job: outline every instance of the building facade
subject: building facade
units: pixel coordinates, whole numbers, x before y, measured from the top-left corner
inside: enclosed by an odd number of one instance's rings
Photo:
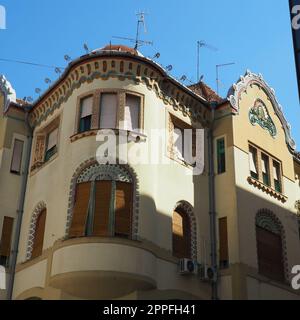
[[[274,92],[261,76],[249,72],[230,88],[227,99],[221,99],[203,82],[187,88],[172,77],[159,65],[133,49],[122,46],[106,46],[71,62],[62,76],[31,107],[17,102],[9,102],[2,121],[15,121],[12,114],[17,111],[26,121],[19,121],[17,127],[4,128],[4,132],[20,138],[15,131],[23,132],[24,143],[32,130],[32,145],[29,158],[21,160],[30,165],[23,207],[8,209],[1,204],[1,217],[8,216],[16,217],[17,210],[23,213],[19,236],[16,268],[10,268],[14,275],[12,299],[211,299],[213,286],[220,299],[300,299],[300,293],[291,288],[291,267],[300,264],[299,189],[300,159],[290,134],[290,130]],[[9,181],[16,176],[4,178],[9,172],[8,166],[2,165],[0,181]],[[10,151],[7,162],[13,158]]]

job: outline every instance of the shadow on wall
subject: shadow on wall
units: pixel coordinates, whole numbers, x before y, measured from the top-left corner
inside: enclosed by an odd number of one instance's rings
[[[240,262],[250,267],[251,271],[262,273],[259,269],[265,269],[266,265],[262,259],[258,260],[259,252],[264,256],[264,249],[271,245],[267,252],[272,252],[271,259],[276,259],[275,248],[276,250],[276,229],[272,230],[272,223],[274,228],[282,226],[282,230],[278,234],[278,241],[281,247],[282,253],[282,266],[284,274],[284,279],[280,282],[287,285],[292,290],[290,283],[293,276],[291,272],[293,266],[300,265],[300,240],[298,219],[296,215],[292,213],[293,206],[289,210],[284,208],[281,202],[265,192],[266,198],[258,195],[258,192],[264,193],[264,191],[256,189],[253,185],[253,193],[239,187],[237,189],[237,200],[239,240],[239,244]],[[257,288],[259,295],[251,298],[262,299],[285,299],[284,294],[288,294],[287,291],[278,291],[274,286],[270,291],[264,291]],[[262,216],[264,227],[257,229],[257,219],[258,215]],[[263,237],[259,234],[264,228],[268,231]],[[249,286],[248,291],[248,297],[250,300],[252,294]],[[277,269],[272,262],[270,268]],[[260,286],[259,281],[257,281],[256,286]],[[264,247],[260,246],[259,242],[263,244]],[[266,283],[268,277],[266,274]],[[270,196],[270,200],[266,199]],[[273,237],[271,234],[273,231]]]

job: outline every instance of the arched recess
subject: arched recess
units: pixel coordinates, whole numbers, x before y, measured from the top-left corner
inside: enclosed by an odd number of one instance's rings
[[[85,182],[100,181],[115,181],[132,184],[132,213],[131,230],[131,234],[130,238],[136,241],[138,234],[138,226],[139,204],[139,185],[137,176],[134,170],[128,165],[99,164],[95,158],[91,158],[80,165],[75,172],[71,180],[71,184],[69,196],[69,204],[67,216],[66,231],[66,238],[68,238],[73,218],[73,214],[76,194],[76,188],[78,184],[84,184]]]
[[[188,249],[189,253],[191,259],[196,260],[197,260],[197,235],[196,220],[193,207],[189,202],[185,201],[179,201],[176,205],[173,211],[173,217],[172,221],[173,229],[172,235],[173,233],[173,251],[174,249],[174,237],[176,237],[174,234],[174,228],[176,228],[176,223],[175,219],[182,218],[182,222],[178,223],[182,223],[183,229],[184,231],[184,225],[187,226],[187,232],[185,240],[186,241],[187,239],[189,247]]]
[[[33,212],[31,218],[30,222],[30,226],[28,240],[26,255],[26,260],[30,260],[32,257],[32,255],[34,248],[35,243],[36,235],[37,224],[39,221],[40,214],[45,214],[46,210],[46,206],[45,202],[42,201],[38,203]]]
[[[275,214],[270,210],[266,209],[262,209],[257,212],[255,220],[256,230],[256,238],[257,252],[258,268],[260,273],[275,280],[282,281],[288,280],[289,271],[288,264],[285,231],[281,222]]]

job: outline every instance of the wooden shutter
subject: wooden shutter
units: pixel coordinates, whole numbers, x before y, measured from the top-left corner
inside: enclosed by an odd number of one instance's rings
[[[37,134],[33,158],[33,167],[37,167],[40,164],[44,162],[45,151],[46,143],[46,135],[44,134]]]
[[[78,237],[85,236],[85,230],[87,215],[89,200],[90,195],[91,183],[89,182],[84,182],[86,183],[81,183],[76,186],[76,191],[75,202],[73,211],[73,215],[72,222],[69,233],[69,237]]]
[[[228,249],[228,236],[227,221],[227,217],[225,217],[220,219],[219,220],[219,257],[220,265],[223,266],[228,263],[229,258]]]
[[[259,273],[260,273],[272,279],[280,281],[284,280],[283,254],[282,253],[282,240],[280,235],[276,234],[257,226],[256,228],[257,242],[257,247],[258,263]]]
[[[118,236],[130,237],[131,233],[132,213],[132,193],[133,191],[131,183],[117,182],[116,185],[116,190],[115,221],[115,235]]]
[[[46,209],[44,209],[39,215],[36,222],[36,225],[34,237],[34,242],[33,247],[32,254],[31,258],[35,258],[41,255],[43,250],[44,236],[45,231],[46,215]]]
[[[103,129],[112,129],[117,128],[117,120],[118,102],[118,98],[117,94],[111,93],[102,93],[101,96],[100,117],[100,128]]]
[[[109,216],[111,200],[112,186],[112,181],[97,181],[96,184],[95,208],[94,219],[94,223],[93,236],[110,236],[109,223]]]
[[[126,97],[126,102],[124,112],[124,118],[125,130],[132,131],[139,129],[140,112],[141,104],[141,98],[138,96],[127,94]]]
[[[190,226],[190,222],[188,216],[184,213],[175,211],[173,214],[173,222],[172,220],[173,226],[172,225],[173,235],[173,255],[178,258],[190,258],[191,256],[191,243],[190,239],[191,237]]]
[[[9,257],[11,248],[11,242],[13,229],[13,225],[14,219],[9,217],[4,217],[2,229],[2,233],[0,247],[0,256],[5,257]]]
[[[24,142],[20,140],[16,139],[14,142],[13,155],[12,154],[11,168],[11,172],[16,173],[20,173],[21,169],[22,157],[23,152],[23,148]]]

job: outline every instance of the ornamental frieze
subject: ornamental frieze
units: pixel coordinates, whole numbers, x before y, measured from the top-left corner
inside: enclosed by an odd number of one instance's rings
[[[167,105],[171,105],[175,111],[180,111],[185,117],[189,117],[192,121],[199,122],[204,126],[208,125],[210,120],[208,110],[198,100],[171,83],[168,91],[162,90],[161,84],[164,80],[163,76],[153,69],[141,63],[126,60],[114,59],[98,59],[86,63],[71,69],[64,80],[55,86],[46,93],[43,99],[37,103],[31,114],[30,121],[33,126],[37,126],[63,104],[67,102],[74,90],[79,88],[83,83],[90,83],[96,79],[107,80],[111,78],[116,78],[120,81],[129,80],[133,81],[136,85],[144,84],[148,90],[153,90],[158,98],[162,100]]]

